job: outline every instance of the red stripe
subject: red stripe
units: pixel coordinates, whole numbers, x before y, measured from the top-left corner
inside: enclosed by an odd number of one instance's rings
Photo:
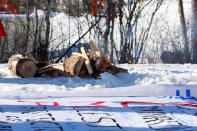
[[[0,38],[3,36],[7,36],[7,34],[6,34],[2,23],[0,19]]]

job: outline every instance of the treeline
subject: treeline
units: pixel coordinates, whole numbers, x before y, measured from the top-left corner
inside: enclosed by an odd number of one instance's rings
[[[91,11],[91,0],[81,0],[83,1],[75,0],[52,0],[51,3],[51,11],[56,12],[61,12],[68,13],[73,16],[79,16],[85,13],[90,13]],[[35,4],[36,0],[7,0],[18,8],[20,13],[22,14],[26,14],[28,7],[30,10],[30,12],[33,12],[35,8]],[[46,2],[46,0],[38,0],[38,9],[42,10],[46,10],[45,4]]]
[[[94,38],[96,43],[99,43],[103,49],[105,54],[107,54],[111,62],[116,61],[119,63],[145,63],[145,60],[155,63],[161,61],[162,51],[165,57],[174,58],[177,60],[169,60],[178,63],[185,63],[192,60],[185,60],[185,48],[187,43],[185,43],[181,40],[185,35],[179,35],[172,38],[171,32],[163,31],[161,26],[162,24],[166,26],[166,23],[162,23],[159,19],[155,20],[157,13],[164,2],[164,0],[130,0],[126,1],[122,0],[98,0],[98,3],[93,4],[94,0],[17,0],[10,0],[10,2],[16,6],[21,14],[26,14],[26,17],[22,19],[18,17],[14,19],[3,19],[3,23],[7,31],[9,31],[8,37],[0,39],[1,49],[0,62],[7,62],[9,56],[16,53],[23,54],[28,50],[32,52],[36,59],[44,61],[49,60],[54,62],[58,62],[64,59],[70,52],[68,49],[77,45],[77,43],[89,42],[85,37],[89,38]],[[76,40],[73,42],[69,42],[72,37],[72,27],[68,27],[66,34],[62,31],[62,36],[52,39],[55,29],[52,28],[52,24],[50,20],[50,14],[55,12],[58,13],[62,12],[68,16],[69,20],[64,22],[70,24],[71,20],[75,20],[76,32],[78,33],[74,33]],[[157,48],[151,52],[147,53],[146,51],[151,47],[150,43],[155,45]],[[50,48],[56,39],[61,39],[56,44],[57,47]],[[38,14],[38,10],[43,10],[44,16],[39,18]],[[184,58],[179,61],[176,56]],[[170,40],[167,39],[163,36],[170,36]],[[191,57],[191,49],[189,52],[189,57]],[[178,29],[177,32],[181,32],[181,28]],[[169,50],[163,50],[166,46]],[[35,16],[30,18],[30,14]],[[81,17],[85,21],[80,21]],[[60,30],[65,30],[63,26]],[[157,31],[156,35],[152,34]],[[170,46],[175,47],[170,49]],[[93,7],[95,10],[92,11]]]
[[[27,16],[24,20],[17,17],[13,20],[3,20],[4,25],[10,33],[7,38],[1,39],[1,62],[6,62],[11,54],[24,54],[26,50],[30,50],[38,61],[44,61],[48,60],[58,62],[65,58],[67,54],[69,47],[64,46],[65,42],[63,41],[57,44],[59,48],[62,44],[62,51],[59,55],[58,61],[51,58],[51,54],[57,54],[57,48],[53,48],[56,50],[49,50],[50,44],[53,41],[50,36],[52,36],[53,30],[51,27],[49,16],[52,12],[63,12],[71,16],[82,16],[86,19],[85,22],[77,21],[77,30],[78,41],[71,43],[67,45],[72,47],[79,43],[85,36],[89,35],[89,38],[94,37],[97,44],[98,42],[103,49],[105,54],[108,54],[110,61],[112,62],[116,60],[119,63],[134,63],[138,63],[143,61],[145,54],[145,49],[147,45],[149,36],[155,15],[159,9],[163,2],[163,0],[152,0],[148,1],[140,0],[130,0],[126,2],[122,0],[117,1],[113,0],[98,1],[94,8],[91,0],[64,0],[60,1],[50,0],[36,0],[32,1],[28,0],[14,0],[10,2],[18,7],[21,14],[26,14]],[[146,20],[147,25],[143,24],[139,26],[140,21],[144,21],[144,17],[141,15],[149,15]],[[41,18],[38,17],[38,10],[43,10],[45,15]],[[151,6],[150,14],[143,14],[144,10],[149,8]],[[90,16],[93,7],[97,13],[91,17]],[[89,27],[85,33],[82,33],[83,27]],[[64,36],[65,41],[67,39],[72,39],[70,35],[68,36]],[[35,17],[32,19],[30,19],[30,13],[33,13]],[[76,21],[79,18],[75,17]],[[119,35],[117,40],[117,34]]]
[[[91,1],[87,0],[80,1],[78,0],[61,0],[63,1],[55,0],[9,0],[9,2],[15,6],[19,11],[20,15],[25,15],[21,17],[18,16],[14,17],[8,15],[8,17],[3,17],[2,21],[8,36],[0,38],[0,63],[7,63],[9,58],[13,54],[24,54],[27,50],[31,51],[36,58],[40,61],[51,59],[49,56],[49,49],[50,41],[50,36],[52,33],[51,25],[49,18],[50,18],[50,14],[54,13],[58,13],[62,12],[71,16],[80,16],[86,13],[91,13]],[[44,11],[44,16],[40,17],[38,13],[38,9]],[[11,14],[10,10],[2,9],[1,10],[5,14]]]

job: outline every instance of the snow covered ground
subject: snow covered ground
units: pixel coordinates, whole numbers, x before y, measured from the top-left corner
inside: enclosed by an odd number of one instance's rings
[[[53,131],[126,131],[196,131],[197,129],[197,73],[197,65],[178,65],[166,65],[162,64],[142,65],[120,65],[120,66],[129,70],[129,73],[119,73],[114,76],[107,73],[103,73],[100,80],[96,80],[92,78],[78,79],[80,78],[67,78],[63,77],[57,78],[24,78],[24,79],[11,76],[7,68],[7,64],[0,64],[0,130],[4,131]]]
[[[78,78],[69,78],[63,77],[57,78],[51,79],[53,78],[23,78],[23,79],[11,76],[7,67],[7,64],[0,64],[0,92],[4,91],[9,93],[13,93],[10,91],[23,91],[33,93],[38,92],[42,93],[44,90],[44,94],[52,92],[60,92],[63,94],[69,92],[76,92],[80,91],[86,92],[94,90],[98,91],[99,90],[118,90],[119,87],[126,87],[124,88],[137,87],[155,86],[181,87],[188,86],[193,87],[197,85],[197,65],[188,64],[184,65],[174,64],[176,65],[158,64],[137,64],[127,65],[129,64],[122,65],[118,65],[126,69],[128,69],[129,73],[119,73],[114,76],[108,73],[101,74],[101,79],[87,78],[82,79]],[[131,96],[130,92],[124,92],[127,94],[118,94],[121,92],[117,93],[117,94],[127,96]],[[112,92],[108,93],[105,93],[105,95],[116,95],[117,97],[116,93],[112,94]],[[143,96],[150,96],[154,94],[148,94],[143,94]],[[1,94],[0,97],[4,97]],[[101,95],[103,94],[98,94]]]

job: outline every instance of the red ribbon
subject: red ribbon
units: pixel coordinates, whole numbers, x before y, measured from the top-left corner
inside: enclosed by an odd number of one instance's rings
[[[5,32],[3,25],[0,19],[0,38],[3,36],[5,36],[6,38],[7,34]]]

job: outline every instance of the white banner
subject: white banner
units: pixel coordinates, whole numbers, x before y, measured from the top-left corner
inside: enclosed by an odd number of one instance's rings
[[[187,98],[185,97],[169,97],[165,96],[163,97],[75,97],[55,98],[31,99],[20,99],[16,100],[10,99],[0,99],[0,131],[70,131],[175,131],[197,131],[197,99],[194,97]]]

